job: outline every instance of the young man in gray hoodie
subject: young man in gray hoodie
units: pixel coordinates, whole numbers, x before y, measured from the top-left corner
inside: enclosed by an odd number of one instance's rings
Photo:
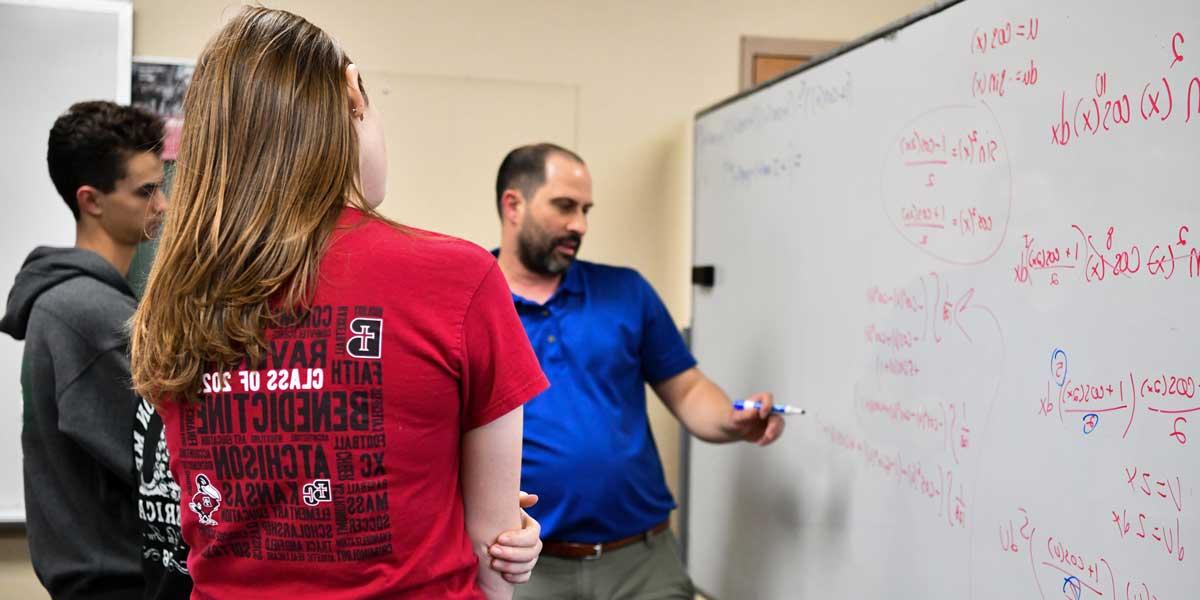
[[[126,278],[137,244],[149,237],[159,224],[166,202],[162,192],[162,120],[142,110],[106,102],[76,103],[56,121],[50,132],[47,157],[51,180],[74,217],[76,236],[74,248],[38,247],[26,260],[10,292],[0,330],[25,343],[21,375],[24,404],[22,439],[27,533],[33,565],[38,578],[54,598],[139,598],[143,588],[134,466],[129,447],[138,399],[130,388],[126,325],[137,304]]]

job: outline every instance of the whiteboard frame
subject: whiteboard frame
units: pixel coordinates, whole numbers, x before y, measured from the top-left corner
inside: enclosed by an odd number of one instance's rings
[[[694,121],[711,112],[794,77],[799,74],[876,40],[888,37],[914,23],[943,11],[967,0],[939,0],[926,8],[894,21],[875,31],[853,40],[826,53],[816,56],[812,60],[781,76],[759,84],[702,109],[695,114]]]

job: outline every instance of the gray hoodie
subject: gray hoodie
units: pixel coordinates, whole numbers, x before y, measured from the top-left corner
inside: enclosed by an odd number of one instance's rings
[[[135,500],[136,482],[130,443],[138,399],[131,389],[125,324],[135,310],[136,300],[125,278],[107,261],[95,253],[82,249],[39,247],[28,256],[9,294],[7,312],[0,322],[0,330],[25,343],[21,375],[24,404],[22,439],[27,533],[33,565],[37,576],[54,598],[139,598],[143,585],[140,561],[140,539]]]

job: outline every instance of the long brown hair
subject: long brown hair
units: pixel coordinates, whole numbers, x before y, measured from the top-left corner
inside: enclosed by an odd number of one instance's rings
[[[350,59],[324,31],[295,14],[258,7],[245,7],[212,38],[199,58],[184,102],[184,123],[171,202],[143,299],[131,322],[132,381],[136,391],[152,402],[193,397],[205,368],[230,368],[246,359],[256,366],[265,354],[264,328],[285,323],[308,309],[319,263],[342,208],[349,202],[375,217],[379,216],[363,202],[359,181],[359,154],[345,75]]]

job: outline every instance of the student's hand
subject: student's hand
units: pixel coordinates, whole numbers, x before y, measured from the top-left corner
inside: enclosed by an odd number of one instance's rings
[[[520,492],[519,503],[521,508],[522,524],[521,529],[504,532],[498,537],[497,542],[489,547],[489,554],[493,557],[490,568],[502,574],[503,578],[510,583],[519,584],[528,582],[543,545],[540,539],[540,524],[523,510],[537,503],[539,496]]]
[[[756,401],[761,404],[758,410],[730,410],[732,422],[730,429],[736,436],[745,441],[754,443],[761,446],[765,446],[773,442],[781,436],[785,425],[782,415],[772,413],[773,397],[772,393],[762,392],[747,397],[746,401]]]

